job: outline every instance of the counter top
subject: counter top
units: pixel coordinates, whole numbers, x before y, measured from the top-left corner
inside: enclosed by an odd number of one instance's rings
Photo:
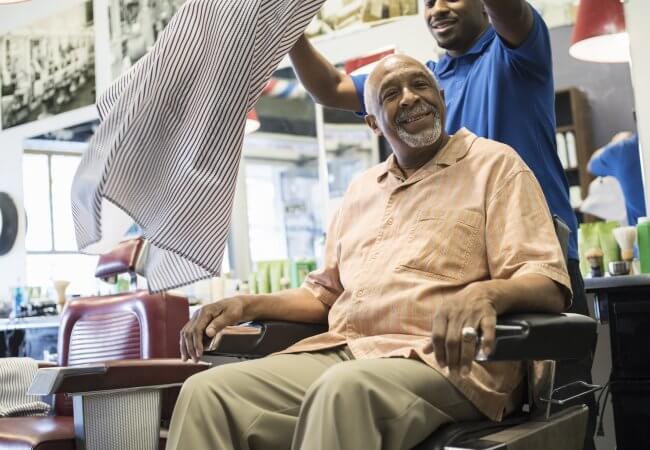
[[[650,288],[650,274],[645,274],[643,275],[631,275],[615,276],[592,278],[585,278],[584,281],[585,289],[587,293],[593,293],[599,291],[623,288],[631,288],[646,287]]]
[[[57,327],[60,325],[60,315],[48,315],[46,316],[37,316],[14,319],[6,318],[0,318],[0,332],[7,330],[42,328]],[[201,305],[190,306],[190,318],[196,310],[200,309]]]
[[[7,330],[42,328],[58,327],[60,323],[60,315],[49,315],[47,316],[37,316],[14,319],[4,318],[0,319],[0,332]]]

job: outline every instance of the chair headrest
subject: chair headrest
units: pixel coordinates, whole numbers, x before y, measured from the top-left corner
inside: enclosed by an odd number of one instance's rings
[[[108,253],[100,256],[96,269],[95,276],[100,279],[109,280],[114,278],[121,274],[135,272],[138,261],[145,241],[141,238],[137,238],[121,242],[115,249]]]

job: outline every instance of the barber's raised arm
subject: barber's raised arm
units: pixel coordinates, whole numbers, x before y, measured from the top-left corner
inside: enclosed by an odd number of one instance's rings
[[[353,111],[361,111],[361,107],[354,84],[350,76],[338,70],[313,47],[307,38],[303,35],[297,42],[289,54],[294,69],[300,81],[316,102],[328,107]]]
[[[482,0],[495,30],[510,46],[515,48],[520,46],[527,38],[533,27],[533,16],[530,5],[524,0]]]

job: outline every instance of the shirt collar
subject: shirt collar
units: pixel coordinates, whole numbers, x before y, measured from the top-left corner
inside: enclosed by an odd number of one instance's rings
[[[438,151],[438,153],[415,173],[410,177],[415,177],[422,173],[427,174],[431,174],[437,171],[439,167],[445,167],[453,165],[464,158],[477,138],[478,137],[465,128],[461,128],[452,136],[444,147]],[[377,182],[381,182],[389,172],[401,181],[404,181],[404,175],[401,169],[398,165],[393,153],[380,166],[380,170],[377,176]]]
[[[441,57],[436,65],[436,73],[444,73],[449,67],[452,61],[471,55],[475,55],[483,53],[488,46],[496,36],[496,33],[493,26],[489,25],[487,29],[473,46],[465,53],[457,57],[453,57],[446,53]]]

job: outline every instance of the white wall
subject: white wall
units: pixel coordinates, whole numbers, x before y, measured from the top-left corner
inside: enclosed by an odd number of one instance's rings
[[[640,140],[643,178],[646,195],[646,209],[650,212],[650,81],[650,53],[647,46],[650,39],[650,0],[627,0],[625,5],[626,25],[630,37],[631,69],[637,119],[637,127]]]

